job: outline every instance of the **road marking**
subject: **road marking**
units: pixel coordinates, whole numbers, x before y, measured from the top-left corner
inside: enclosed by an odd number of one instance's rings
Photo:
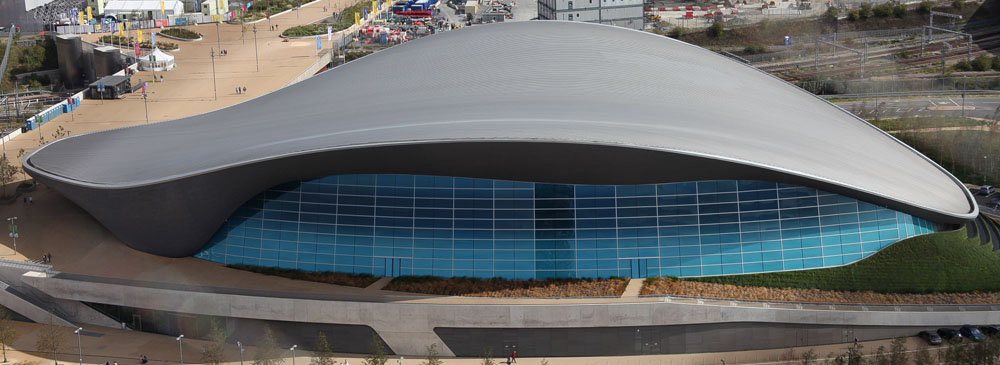
[[[960,106],[959,107],[961,106],[951,98],[947,99],[956,106]]]

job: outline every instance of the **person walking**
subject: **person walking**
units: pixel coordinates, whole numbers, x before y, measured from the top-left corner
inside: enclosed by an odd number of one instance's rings
[[[518,351],[514,350],[511,355],[510,357],[511,357],[512,362],[516,364],[516,358],[517,352]]]
[[[242,93],[245,94],[246,94],[247,90],[247,89],[244,85],[242,88]]]

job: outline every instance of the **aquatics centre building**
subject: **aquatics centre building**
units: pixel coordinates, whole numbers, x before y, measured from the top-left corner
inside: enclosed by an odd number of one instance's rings
[[[698,276],[768,272],[838,266],[856,262],[901,239],[963,223],[979,214],[970,194],[959,181],[920,153],[845,111],[765,73],[688,44],[647,33],[566,22],[533,22],[463,29],[385,50],[264,96],[225,109],[172,121],[75,136],[47,145],[23,158],[26,172],[80,205],[131,248],[171,257],[194,256],[222,263],[394,276],[415,275],[523,278]]]
[[[27,173],[84,209],[129,247],[171,259],[135,253],[126,265],[144,259],[168,266],[141,277],[108,277],[107,271],[51,273],[38,269],[8,275],[0,264],[0,280],[53,299],[72,322],[115,326],[121,321],[138,330],[198,338],[197,319],[223,318],[234,342],[249,343],[264,323],[277,331],[283,344],[312,344],[317,331],[326,331],[336,352],[364,352],[373,333],[396,355],[424,355],[427,345],[436,344],[443,355],[480,356],[485,348],[516,349],[524,356],[591,356],[707,352],[807,346],[893,337],[960,323],[1000,323],[1000,306],[854,306],[723,301],[661,297],[535,299],[438,297],[299,282],[219,267],[211,262],[355,273],[522,278],[700,276],[808,269],[851,264],[903,238],[958,227],[979,215],[969,191],[954,177],[921,154],[846,111],[767,74],[695,46],[653,34],[596,24],[547,21],[482,25],[441,33],[381,51],[236,106],[177,120],[69,137],[46,145],[22,159]],[[85,257],[123,256],[104,242]],[[0,303],[24,305],[0,291]]]

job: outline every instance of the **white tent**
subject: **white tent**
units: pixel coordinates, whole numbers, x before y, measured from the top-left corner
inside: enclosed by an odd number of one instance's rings
[[[155,0],[111,0],[104,6],[104,15],[121,15],[130,14],[143,17],[150,16],[154,19],[166,19],[167,16],[175,16],[183,14],[184,7],[182,1],[178,0],[165,0],[161,1]],[[163,5],[163,14],[161,14],[161,2]]]
[[[139,66],[141,70],[162,71],[170,70],[175,67],[174,56],[168,54],[161,51],[161,50],[157,48],[148,54],[140,58],[139,62]]]

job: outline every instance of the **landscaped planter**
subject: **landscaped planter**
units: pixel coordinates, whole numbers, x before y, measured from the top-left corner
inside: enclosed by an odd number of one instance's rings
[[[33,181],[28,184],[22,183],[17,186],[16,191],[19,193],[24,193],[33,191],[37,188],[37,184]]]
[[[161,32],[157,32],[158,36],[164,37],[170,39],[182,41],[201,41],[203,38],[200,34],[198,38],[191,39],[178,37],[177,37],[166,34]]]

